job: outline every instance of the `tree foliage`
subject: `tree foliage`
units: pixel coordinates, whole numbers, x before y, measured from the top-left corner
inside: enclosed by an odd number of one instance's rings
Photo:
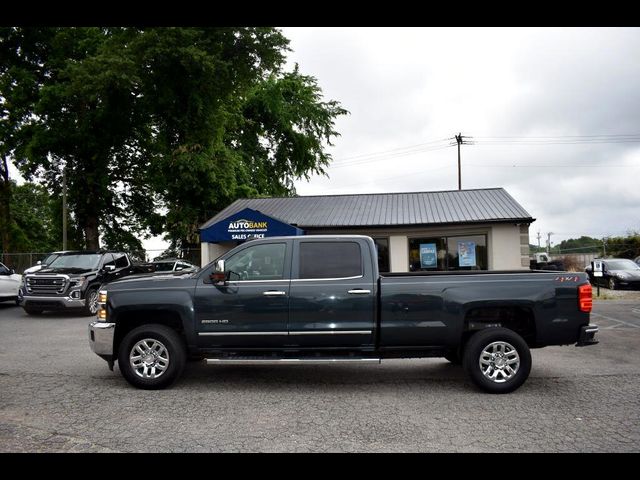
[[[289,41],[276,29],[266,27],[244,28],[126,28],[0,28],[0,96],[3,100],[3,153],[10,154],[24,176],[43,182],[55,196],[60,190],[62,171],[66,167],[69,192],[69,206],[89,248],[97,248],[99,235],[109,247],[138,245],[140,237],[165,232],[175,248],[198,243],[198,226],[238,197],[295,194],[292,180],[323,172],[331,159],[324,149],[336,135],[334,120],[347,112],[335,101],[324,101],[316,80],[297,71],[283,72]]]

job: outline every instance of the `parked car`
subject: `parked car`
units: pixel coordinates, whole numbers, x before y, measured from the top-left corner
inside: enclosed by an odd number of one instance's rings
[[[603,266],[603,275],[600,277],[594,277],[591,265],[586,266],[585,271],[589,276],[590,282],[595,285],[602,285],[612,290],[625,287],[636,288],[640,287],[640,265],[629,259],[613,258],[601,259]]]
[[[536,253],[530,256],[530,270],[541,270],[562,271],[566,270],[564,263],[560,260],[552,260],[547,253]]]
[[[164,272],[168,273],[173,272],[181,272],[185,273],[194,272],[200,268],[191,263],[180,259],[163,259],[161,260],[156,260],[150,263],[153,265],[155,272]]]
[[[16,274],[14,269],[11,269],[0,262],[0,302],[9,301],[15,301],[18,305],[19,292],[22,282],[22,275]]]
[[[634,261],[636,264],[640,265],[640,256],[639,256],[635,258]]]
[[[257,239],[240,245],[193,274],[120,279],[100,289],[100,309],[88,332],[91,349],[113,368],[115,360],[126,381],[141,389],[164,389],[180,376],[187,358],[203,358],[209,365],[290,365],[347,363],[356,364],[380,363],[383,359],[443,357],[454,363],[462,363],[472,382],[485,391],[496,393],[512,392],[526,381],[531,369],[530,349],[553,345],[589,346],[599,342],[595,338],[598,327],[589,323],[593,291],[586,274],[537,271],[478,271],[391,273],[379,274],[377,250],[372,238],[355,235],[313,235]]]
[[[70,252],[68,251],[59,251],[57,252],[53,252],[49,254],[42,260],[37,262],[35,266],[25,269],[23,273],[26,274],[34,273],[48,266],[56,259],[61,255]]]
[[[83,311],[87,315],[96,315],[98,308],[98,290],[100,286],[116,279],[142,271],[139,266],[134,265],[127,254],[122,252],[94,251],[67,251],[58,255],[49,265],[34,273],[25,275],[21,303],[26,313],[32,315],[41,313],[47,310],[63,310],[74,309]]]

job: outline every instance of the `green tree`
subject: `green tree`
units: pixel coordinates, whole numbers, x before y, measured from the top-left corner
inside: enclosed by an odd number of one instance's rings
[[[555,250],[564,253],[593,253],[601,250],[602,240],[587,236],[582,236],[577,239],[570,239],[564,240],[554,247]]]
[[[632,259],[640,256],[640,232],[636,231],[631,231],[625,236],[611,237],[605,238],[607,256],[612,257],[618,257]]]
[[[11,118],[8,124],[12,133],[9,149],[24,176],[40,178],[58,196],[64,167],[67,171],[70,208],[89,248],[98,248],[100,233],[108,246],[128,244],[144,235],[166,232],[174,247],[183,247],[197,242],[199,224],[240,196],[294,195],[293,179],[323,172],[331,157],[323,151],[337,133],[333,127],[336,116],[347,113],[335,101],[323,102],[315,79],[297,72],[282,72],[289,41],[276,29],[266,27],[246,28],[206,28],[0,28],[1,97],[9,99]],[[28,94],[18,95],[17,84]]]
[[[10,228],[12,252],[48,252],[61,249],[61,200],[50,195],[45,187],[31,183],[17,185],[12,181],[11,211],[12,215]],[[70,248],[77,248],[82,246],[82,238],[77,230],[71,229],[69,237]]]

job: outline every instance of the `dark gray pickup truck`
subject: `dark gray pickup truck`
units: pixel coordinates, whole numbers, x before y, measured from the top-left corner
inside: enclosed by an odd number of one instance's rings
[[[200,358],[212,365],[247,364],[331,364],[337,362],[380,363],[382,359],[444,357],[455,363],[462,363],[472,381],[483,390],[494,393],[512,392],[526,381],[531,368],[530,349],[553,345],[593,345],[598,327],[589,324],[592,301],[591,287],[585,273],[508,271],[478,271],[378,274],[376,246],[370,237],[347,235],[283,237],[254,240],[240,245],[196,273],[176,276],[124,279],[109,283],[100,293],[98,318],[89,325],[90,348],[112,366],[116,360],[125,379],[137,388],[154,389],[166,387],[179,377],[188,358]]]

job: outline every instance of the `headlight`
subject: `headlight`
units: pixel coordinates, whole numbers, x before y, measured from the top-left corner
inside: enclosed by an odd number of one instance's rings
[[[106,306],[107,298],[107,290],[100,290],[98,293],[98,298],[99,308],[97,313],[97,317],[98,321],[107,322],[107,304]]]
[[[87,278],[80,278],[76,279],[72,279],[70,283],[70,287],[72,288],[76,288],[78,287],[82,288],[87,282]]]

